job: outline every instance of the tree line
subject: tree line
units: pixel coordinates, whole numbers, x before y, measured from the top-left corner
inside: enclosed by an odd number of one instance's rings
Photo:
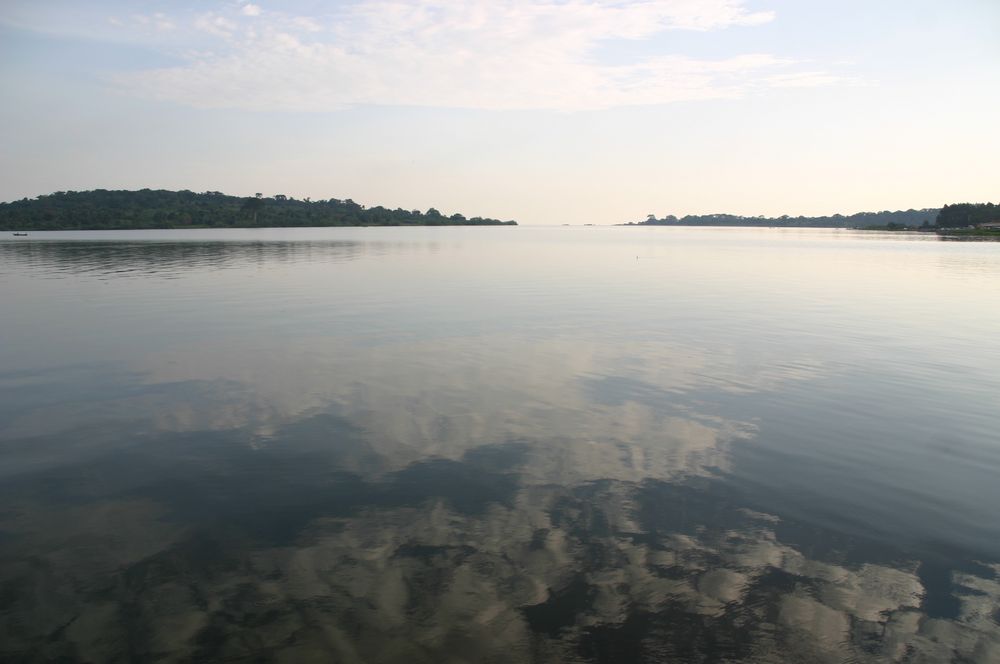
[[[1000,206],[992,203],[977,204],[967,203],[945,205],[940,211],[937,218],[937,226],[944,228],[959,228],[979,225],[985,223],[1000,222]]]
[[[726,214],[687,215],[679,218],[673,215],[658,218],[649,214],[646,220],[632,223],[632,225],[728,226],[770,227],[860,228],[897,226],[902,227],[931,226],[938,214],[938,209],[928,208],[919,210],[864,212],[848,215],[837,214],[826,216],[792,216],[784,215],[776,217],[756,216],[746,216]]]
[[[726,214],[688,215],[680,218],[669,214],[660,219],[650,213],[645,221],[631,222],[625,225],[731,226],[768,227],[796,227],[884,229],[895,230],[922,228],[928,230],[938,228],[962,228],[990,222],[1000,222],[1000,206],[992,203],[963,203],[946,205],[941,208],[912,209],[897,211],[861,212],[855,214],[806,217],[785,215],[777,217],[745,216]]]
[[[364,206],[349,199],[332,198],[323,200],[299,199],[281,194],[270,196],[235,197],[215,191],[200,192],[143,189],[137,191],[100,189],[89,191],[64,191],[0,204],[0,230],[93,230],[203,227],[214,228],[239,227],[408,226],[444,225],[516,225],[516,222],[479,217],[467,218],[460,214],[445,215],[434,208],[423,211]]]

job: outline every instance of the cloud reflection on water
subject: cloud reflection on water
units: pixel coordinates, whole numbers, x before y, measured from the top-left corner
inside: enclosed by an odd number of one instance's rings
[[[912,393],[940,376],[916,361],[928,339],[885,329],[843,303],[856,296],[838,280],[821,280],[824,252],[862,271],[843,270],[875,285],[925,270],[924,253],[879,245],[878,261],[811,236],[779,249],[756,246],[777,236],[735,236],[738,242],[660,246],[670,261],[611,260],[606,246],[560,244],[568,256],[552,262],[548,246],[450,247],[449,261],[421,261],[436,244],[325,243],[162,246],[11,248],[20,285],[49,276],[44,286],[7,296],[31,320],[61,320],[29,295],[40,293],[77,315],[92,314],[91,328],[74,319],[73,341],[94,349],[93,362],[70,367],[29,356],[0,377],[0,505],[1,653],[10,660],[251,659],[301,661],[816,661],[985,662],[1000,658],[998,565],[958,553],[937,558],[879,532],[850,533],[813,502],[802,512],[763,508],[752,481],[809,482],[845,458],[868,492],[843,504],[861,505],[922,475],[896,462],[896,476],[870,478],[909,444],[908,458],[920,460],[919,440],[871,424],[888,412],[891,428],[922,402]],[[920,467],[936,473],[943,460],[992,459],[975,434],[993,421],[976,408],[989,362],[967,375],[961,353],[932,367],[964,378],[964,404],[946,403],[955,451],[931,449]],[[913,295],[891,311],[905,322],[920,321],[925,301]],[[791,294],[771,287],[809,268],[816,284]],[[133,332],[128,349],[86,339],[120,327]],[[56,344],[32,344],[38,327],[26,323],[15,349],[54,351]],[[747,476],[749,447],[778,468]],[[208,292],[192,294],[160,282],[177,273]],[[864,444],[851,444],[831,420],[849,418]],[[924,494],[894,503],[926,508],[902,524],[934,514]],[[950,301],[958,315],[982,296],[964,289]],[[844,324],[849,310],[863,323],[818,334],[827,319]],[[72,286],[107,289],[76,307]],[[778,416],[791,420],[787,440],[773,441]],[[767,325],[773,308],[797,325]],[[488,290],[514,264],[524,273]],[[869,297],[857,311],[873,311],[888,302]],[[940,264],[953,280],[977,275]],[[596,285],[614,269],[617,280],[603,292]],[[832,492],[853,485],[835,474]],[[783,471],[820,468],[791,479]],[[778,255],[787,267],[766,269]],[[850,362],[838,351],[858,347]],[[662,289],[641,290],[654,277]]]
[[[708,659],[845,661],[939,661],[954,652],[981,662],[999,651],[1000,639],[987,607],[1000,598],[996,576],[965,574],[957,619],[930,619],[921,613],[924,592],[915,561],[863,562],[811,557],[776,534],[782,520],[742,508],[716,484],[728,468],[729,446],[754,435],[754,423],[728,421],[696,398],[703,390],[729,390],[736,396],[817,378],[824,369],[803,359],[750,372],[692,348],[649,342],[618,348],[585,337],[536,340],[506,336],[356,344],[325,337],[297,342],[293,351],[247,344],[198,345],[151,355],[131,369],[132,383],[121,395],[88,395],[72,405],[21,414],[1,433],[6,442],[39,462],[34,475],[6,487],[6,586],[49,589],[39,594],[22,593],[3,617],[8,653],[101,660],[125,657],[217,658],[252,656],[353,661],[536,660]],[[83,430],[90,441],[75,460],[37,457],[47,446],[73,456],[64,439]],[[59,484],[56,497],[39,488]],[[48,552],[32,564],[29,551]]]

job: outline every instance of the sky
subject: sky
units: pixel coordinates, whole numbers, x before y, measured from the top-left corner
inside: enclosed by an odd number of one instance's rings
[[[933,207],[949,203],[1000,200],[1000,0],[449,0],[375,1],[1,0],[0,13],[0,200],[7,201],[63,190],[157,188],[355,200],[359,203],[511,219],[527,224],[618,223],[671,214],[807,215]]]

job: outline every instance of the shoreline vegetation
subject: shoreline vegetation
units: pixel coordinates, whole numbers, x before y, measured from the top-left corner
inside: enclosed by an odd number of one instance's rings
[[[835,215],[811,217],[785,215],[778,217],[758,216],[754,217],[726,214],[690,215],[678,218],[672,214],[659,219],[651,214],[643,221],[618,224],[622,226],[682,226],[816,228],[840,228],[858,230],[903,232],[927,232],[950,236],[967,237],[1000,237],[1000,206],[992,203],[960,203],[937,208],[913,209],[902,211],[861,212],[850,215]]]
[[[65,191],[0,204],[0,231],[172,229],[363,226],[478,226],[517,225],[516,221],[477,217],[468,218],[459,213],[446,216],[433,207],[426,211],[367,207],[348,199],[330,199],[322,200],[298,199],[280,194],[266,197],[259,193],[252,197],[236,197],[213,191],[198,193],[186,190],[178,191],[144,189],[136,191],[99,189],[90,191]]]
[[[0,230],[14,232],[56,230],[125,230],[314,227],[517,225],[517,221],[478,217],[467,218],[461,214],[446,216],[433,207],[426,211],[367,207],[348,199],[298,199],[280,194],[266,197],[259,193],[252,197],[231,196],[215,191],[202,192],[141,189],[135,191],[98,189],[89,191],[62,191],[0,204]],[[876,231],[933,233],[955,239],[976,238],[1000,239],[1000,203],[961,203],[917,210],[869,212],[812,217],[783,215],[775,217],[717,214],[657,217],[651,213],[644,221],[622,223],[617,226],[824,228]]]

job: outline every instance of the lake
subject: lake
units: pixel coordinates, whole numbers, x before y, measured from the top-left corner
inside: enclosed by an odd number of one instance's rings
[[[40,233],[0,239],[0,652],[2,661],[661,662],[998,662],[1000,651],[1000,243],[941,241],[937,236],[828,230],[578,227],[378,228]]]

